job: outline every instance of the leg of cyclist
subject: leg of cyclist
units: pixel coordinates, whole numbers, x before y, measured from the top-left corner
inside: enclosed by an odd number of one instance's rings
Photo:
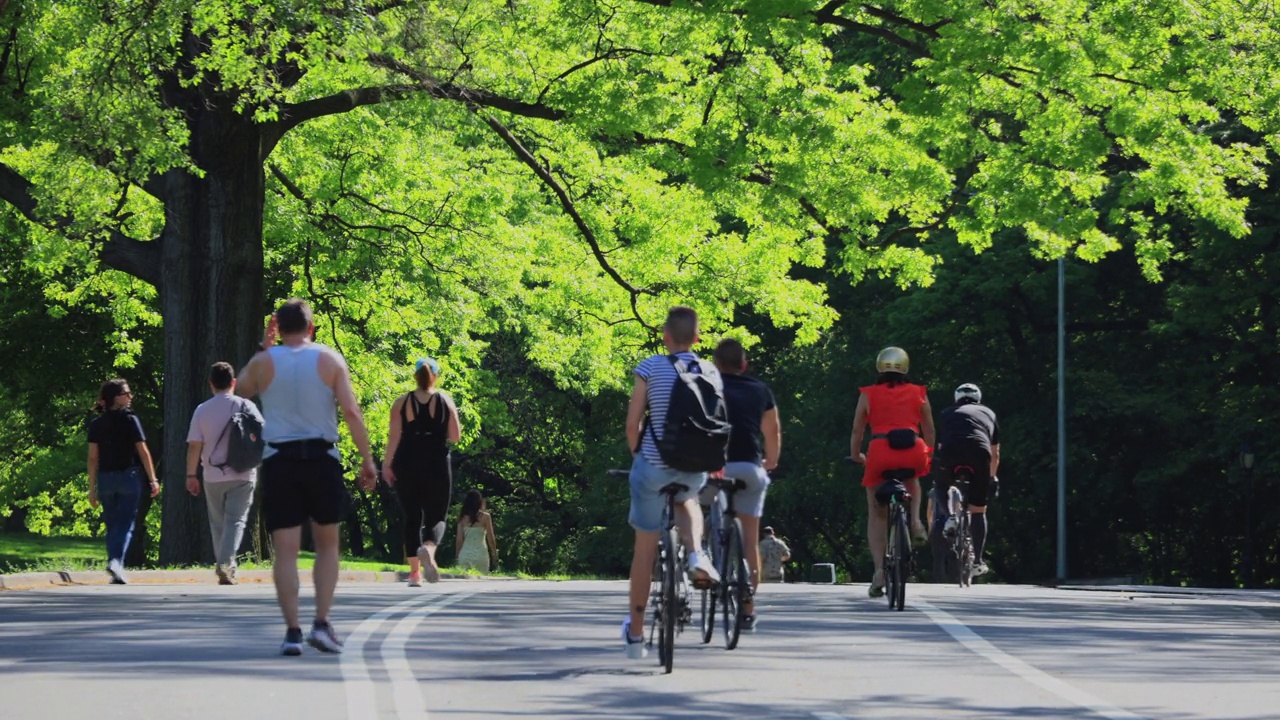
[[[887,544],[887,536],[888,508],[879,504],[875,496],[875,487],[866,487],[866,494],[868,505],[868,542],[874,566],[874,573],[869,592],[874,597],[878,597],[883,591],[885,582],[883,562]]]
[[[678,495],[676,509],[676,520],[682,542],[687,549],[687,566],[691,577],[696,583],[719,583],[719,575],[707,553],[702,552],[701,541],[703,530],[704,518],[697,497],[698,491],[702,488],[701,484],[693,489],[681,503]]]
[[[985,545],[989,527],[986,513],[990,482],[988,477],[975,478],[971,485],[969,495],[970,524],[974,558],[974,576],[985,574],[988,570],[984,560]]]
[[[735,512],[742,526],[743,555],[751,571],[750,581],[753,594],[758,590],[761,570],[760,547],[760,519],[762,515],[770,479],[762,465],[750,462],[731,462],[726,465],[725,477],[743,481],[744,487],[737,491],[734,498]],[[748,599],[743,608],[744,615],[752,618],[755,614],[754,603],[752,599]]]
[[[920,541],[927,541],[927,530],[922,520],[921,509],[922,499],[919,479],[913,479],[905,482],[910,496],[910,523],[913,536]]]

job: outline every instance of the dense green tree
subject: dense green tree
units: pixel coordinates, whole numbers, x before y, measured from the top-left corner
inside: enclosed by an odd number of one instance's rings
[[[561,386],[589,395],[623,381],[628,363],[654,344],[654,327],[666,306],[681,300],[699,307],[712,334],[731,331],[741,307],[801,345],[816,342],[836,318],[824,282],[884,274],[902,286],[932,283],[939,255],[931,234],[984,250],[999,236],[1045,257],[1071,252],[1094,261],[1126,243],[1147,277],[1157,277],[1177,247],[1167,217],[1194,217],[1236,238],[1248,231],[1241,188],[1261,181],[1267,143],[1275,143],[1274,18],[1230,3],[991,2],[908,0],[880,5],[806,0],[715,2],[571,0],[398,2],[27,0],[0,8],[0,92],[0,199],[27,222],[22,264],[48,279],[73,274],[65,293],[102,292],[123,328],[159,323],[163,334],[165,511],[162,561],[194,560],[202,533],[195,504],[179,490],[183,431],[211,360],[247,358],[271,302],[292,293],[312,298],[330,324],[325,339],[346,351],[375,416],[384,412],[409,358],[423,350],[447,355],[474,434],[489,418],[500,387],[481,371],[489,342],[515,332],[527,360]]]

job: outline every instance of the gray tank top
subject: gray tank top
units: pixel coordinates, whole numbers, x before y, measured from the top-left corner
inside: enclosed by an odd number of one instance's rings
[[[264,418],[263,436],[266,443],[282,443],[299,440],[319,439],[335,443],[339,440],[336,399],[332,391],[321,379],[318,373],[318,362],[321,355],[329,350],[324,346],[312,343],[294,347],[281,345],[273,346],[269,351],[274,367],[274,376],[268,387],[260,393]],[[265,458],[275,453],[268,445],[264,453]],[[335,457],[339,457],[336,447],[329,452]]]

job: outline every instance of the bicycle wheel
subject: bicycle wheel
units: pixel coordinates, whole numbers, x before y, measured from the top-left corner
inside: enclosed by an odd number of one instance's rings
[[[961,587],[971,586],[973,566],[972,540],[969,513],[966,511],[961,514],[957,530],[959,581]]]
[[[723,624],[726,650],[734,650],[739,642],[743,613],[743,602],[749,589],[749,572],[743,553],[741,522],[736,518],[728,526],[724,562],[721,579],[721,594],[723,606]]]
[[[896,608],[899,612],[904,609],[906,586],[911,549],[907,525],[906,513],[900,508],[897,518],[897,547],[895,551],[896,559],[896,577],[895,581],[896,589],[894,594],[896,602]]]
[[[662,556],[663,563],[662,574],[660,623],[659,632],[659,651],[660,661],[666,673],[672,673],[676,622],[678,612],[676,592],[676,561],[678,537],[676,528],[669,528],[662,536],[663,541]]]
[[[889,525],[885,555],[883,566],[885,575],[885,585],[886,595],[890,609],[894,609],[896,602],[896,595],[898,587],[897,576],[899,569],[899,563],[897,555],[899,528],[897,520],[901,512],[897,504],[890,506],[889,519]]]

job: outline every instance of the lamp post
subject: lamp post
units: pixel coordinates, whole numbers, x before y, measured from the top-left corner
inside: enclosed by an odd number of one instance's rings
[[[1057,284],[1058,316],[1057,320],[1058,348],[1057,367],[1058,371],[1057,406],[1057,442],[1058,446],[1057,471],[1057,532],[1056,573],[1059,582],[1067,579],[1066,527],[1066,431],[1065,386],[1066,363],[1065,350],[1065,258],[1059,258]]]
[[[1245,588],[1251,588],[1253,584],[1253,532],[1251,516],[1251,508],[1253,501],[1253,473],[1255,457],[1251,444],[1246,443],[1241,448],[1239,456],[1239,463],[1244,472],[1247,485],[1245,507],[1245,544],[1243,556],[1243,583]]]

